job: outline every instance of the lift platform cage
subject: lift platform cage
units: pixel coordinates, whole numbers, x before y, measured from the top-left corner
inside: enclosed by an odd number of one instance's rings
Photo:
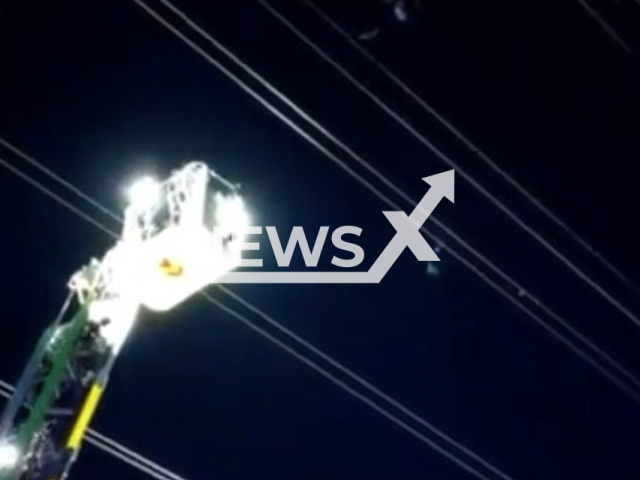
[[[129,260],[135,267],[135,287],[140,299],[140,303],[153,310],[166,311],[238,266],[241,260],[241,248],[250,222],[244,201],[237,186],[230,183],[201,162],[191,162],[175,173],[165,182],[159,183],[150,178],[142,178],[130,188],[130,203],[125,212],[125,221],[122,239]]]

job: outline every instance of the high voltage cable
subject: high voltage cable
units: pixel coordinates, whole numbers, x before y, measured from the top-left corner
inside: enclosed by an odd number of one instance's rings
[[[554,246],[502,201],[493,194],[449,156],[428,139],[404,118],[349,72],[274,8],[265,0],[257,0],[260,4],[309,47],[334,68],[353,85],[400,125],[424,146],[450,167],[455,168],[457,173],[516,224],[557,259],[613,306],[640,328],[640,319],[597,282],[588,275]],[[168,0],[159,0],[164,4],[169,4]]]
[[[116,234],[71,204],[51,190],[16,168],[2,158],[0,158],[0,165],[4,167],[48,196],[63,205],[74,213],[101,230],[112,236],[117,236]]]
[[[120,455],[131,458],[135,462],[144,466],[147,468],[155,470],[167,480],[186,480],[185,478],[149,459],[116,441],[92,429],[88,429],[88,433],[90,441],[95,442],[97,441],[108,447],[120,452]]]
[[[205,293],[205,297],[213,304],[234,317],[278,346],[356,398],[424,443],[469,473],[481,479],[488,480],[489,478],[435,442],[367,397],[350,386],[331,373],[266,331],[248,320],[209,295]],[[513,480],[511,477],[444,433],[438,430],[438,436],[448,443],[459,449],[504,480]],[[429,425],[429,429],[433,431],[433,427]]]
[[[608,24],[600,15],[595,9],[584,0],[576,0],[586,11],[602,28],[613,40],[629,54],[633,54],[634,52],[618,34],[613,27]]]
[[[74,211],[74,213],[78,214],[84,218],[85,220],[89,221],[86,217],[85,219],[85,215],[81,215],[82,212],[74,208],[69,204],[65,201],[59,197],[55,196],[57,194],[55,194],[49,190],[42,186],[40,186],[36,188],[38,188],[45,193],[55,200],[58,201],[62,200],[63,201],[59,203],[62,203],[65,207],[70,208]],[[17,172],[10,166],[6,168],[8,168],[14,173],[20,176],[25,180],[29,181],[32,185],[37,186],[37,182],[33,181],[32,179],[28,179],[28,176],[21,174]],[[227,307],[219,307],[222,308],[228,313],[237,317],[239,320],[241,316],[232,310]],[[169,478],[168,477],[153,473],[147,472],[157,477],[158,478],[164,479]],[[366,402],[364,403],[371,402],[371,405],[374,409],[378,406],[373,402],[370,401],[372,400],[368,400],[360,399]],[[305,357],[301,356],[298,358],[311,366],[309,363],[306,362],[309,360],[304,360]],[[102,230],[114,236],[113,232],[111,232],[103,227]],[[287,346],[283,344],[279,345],[286,350],[289,351],[290,347],[285,347]],[[91,221],[94,226],[98,226],[95,221]],[[142,3],[135,0],[132,1],[134,1],[140,5]],[[4,161],[2,164],[3,166],[7,166],[7,165]],[[113,448],[109,453],[115,454],[113,450]],[[479,478],[486,478],[486,477],[479,475]],[[271,341],[276,340],[275,337],[272,337],[274,339]],[[347,389],[351,388],[349,387],[345,385]],[[214,300],[210,298],[212,297],[207,297],[211,300]],[[254,310],[252,311],[256,312],[259,310]],[[331,376],[331,374],[327,373],[327,375]],[[253,325],[250,323],[246,324],[249,325]],[[77,192],[73,192],[77,194],[79,193]],[[505,478],[510,478],[508,477],[502,477]],[[353,393],[359,393],[357,392],[353,391],[355,392]],[[85,200],[90,201],[86,199],[85,197]],[[448,453],[447,451],[447,454],[452,455]],[[242,317],[245,318],[246,321],[246,317]],[[269,334],[267,333],[267,335],[271,335]],[[178,477],[176,478],[180,478],[182,477]],[[384,412],[383,415],[385,415]],[[89,438],[88,441],[90,441]],[[311,367],[314,368],[316,367]],[[381,413],[383,412],[378,412]],[[139,468],[141,467],[136,467]]]
[[[341,141],[261,76],[218,41],[196,24],[183,12],[167,0],[159,0],[163,4],[203,37],[260,83],[299,115],[308,122],[391,189],[414,207],[418,204],[402,190]],[[329,151],[321,147],[280,111],[264,99],[241,80],[184,35],[155,11],[141,0],[132,0],[154,18],[231,79],[270,111],[331,159],[353,176],[358,177],[356,173]],[[468,244],[434,215],[430,217],[435,224],[471,252],[487,266],[506,281],[510,283],[520,291],[524,292],[532,302],[538,305],[541,301],[533,296],[521,285],[507,275],[481,254]],[[374,192],[375,188],[360,176],[358,180],[388,204],[397,207],[387,197],[382,194]],[[558,316],[547,311],[545,307],[540,307],[574,334],[579,335],[574,328],[561,321]],[[634,318],[632,312],[625,310]],[[622,373],[629,378],[628,374]]]
[[[402,210],[402,208],[320,143],[281,111],[186,36],[142,0],[131,0],[158,22],[218,69],[269,111],[374,194],[386,204],[396,210]],[[443,247],[455,258],[537,323],[551,335],[562,343],[637,401],[640,401],[640,396],[599,364],[556,329],[548,324],[523,303],[520,298],[511,294],[449,245],[441,238],[423,226],[419,230]],[[430,220],[495,273],[524,295],[535,305],[583,342],[620,373],[635,384],[640,386],[640,381],[632,374],[550,308],[453,231],[448,226],[431,214]],[[295,104],[194,23],[182,12],[172,5],[175,11],[185,22],[241,66],[268,89],[363,166],[387,186],[415,207],[418,203],[332,134],[310,117]],[[159,0],[165,4],[170,4],[165,0]]]
[[[59,183],[79,197],[103,213],[115,220],[119,220],[115,214],[83,192],[48,168],[38,162],[30,156],[19,150],[13,145],[1,137],[0,138],[0,144],[4,146],[15,154],[20,156],[24,160],[45,174]]]
[[[92,429],[88,429],[86,438],[86,442],[106,452],[127,463],[137,469],[154,477],[159,480],[186,480],[185,478],[161,466],[157,463],[139,454],[110,438]],[[0,396],[10,399],[15,387],[7,382],[0,380]]]
[[[386,409],[351,387],[324,368],[275,337],[264,329],[256,325],[247,318],[215,299],[205,292],[201,293],[207,300],[246,325],[331,381],[336,385],[377,412],[457,465],[481,480],[492,480],[486,475],[437,443]],[[465,446],[448,436],[425,420],[421,419],[421,424],[426,426],[441,439],[461,451],[487,469],[504,480],[512,480],[514,479]],[[39,189],[56,201],[61,197],[49,195],[46,187],[40,185]],[[323,358],[331,358],[314,346],[314,351],[319,352]],[[34,185],[40,183],[32,179],[28,182]],[[116,235],[106,229],[101,229],[111,235]],[[59,203],[68,208],[69,202]],[[22,173],[21,178],[29,178],[27,174]],[[308,346],[312,344],[305,341],[303,345]],[[16,173],[17,169],[13,166],[12,172]],[[79,209],[73,209],[74,213],[78,213]],[[401,407],[406,411],[411,411],[405,407]],[[250,305],[247,301],[242,302],[246,305]],[[332,359],[332,364],[339,364]],[[281,325],[279,329],[285,329]],[[401,404],[394,400],[395,404]],[[418,417],[414,412],[413,416]],[[121,219],[116,214],[116,218]]]
[[[618,268],[606,258],[556,214],[533,195],[517,180],[505,170],[466,135],[441,114],[388,67],[355,39],[337,22],[310,0],[301,0],[338,34],[345,39],[350,46],[375,67],[425,111],[433,117],[488,166],[530,202],[534,206],[571,237],[584,249],[600,262],[612,273],[631,288],[640,294],[640,288]],[[640,0],[636,0],[639,4]]]
[[[370,391],[428,429],[437,436],[451,444],[495,473],[505,480],[510,478],[497,469],[470,450],[462,445],[397,401],[325,353],[290,330],[280,324],[267,314],[225,287],[217,286],[224,292],[245,307],[260,316],[273,326],[308,349]],[[354,390],[318,365],[271,335],[265,330],[254,324],[250,320],[225,306],[205,293],[207,300],[227,312],[289,353],[353,395]],[[443,448],[441,446],[433,447],[434,442],[390,413],[359,393],[355,392],[357,398],[416,437],[439,451]],[[73,193],[82,192],[81,198],[91,198],[91,205],[102,205],[75,187]],[[38,182],[30,179],[28,175],[24,174],[20,177],[29,181],[34,186],[38,186]],[[11,150],[21,155],[25,153],[15,147]],[[40,190],[49,195],[47,187],[39,186]],[[116,220],[121,221],[119,216],[109,211]],[[112,236],[117,237],[114,232],[103,229]],[[14,167],[10,170],[16,174],[20,171]],[[55,201],[59,201],[60,197],[50,195]],[[69,201],[61,204],[69,209]],[[80,209],[74,208],[73,213],[79,213]],[[481,474],[478,478],[487,478]],[[38,162],[31,157],[31,162]],[[81,217],[86,220],[87,214]],[[450,452],[445,454],[449,459]],[[179,478],[172,480],[184,480]]]
[[[120,460],[121,460],[139,470],[159,480],[171,480],[171,477],[168,477],[138,462],[134,459],[124,454],[118,450],[92,437],[88,436],[85,440],[89,443]]]

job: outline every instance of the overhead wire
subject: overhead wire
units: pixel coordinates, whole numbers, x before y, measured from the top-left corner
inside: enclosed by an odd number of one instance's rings
[[[288,353],[314,370],[348,393],[367,405],[371,408],[427,445],[469,473],[478,478],[488,480],[488,477],[459,458],[411,426],[341,380],[311,360],[266,331],[212,297],[205,292],[205,297],[212,303],[250,328],[271,341]],[[435,435],[462,451],[504,480],[513,479],[510,476],[443,432],[438,429]],[[433,431],[434,427],[427,422],[421,424],[426,425],[429,430]]]
[[[164,478],[168,480],[186,480],[185,478],[149,459],[118,442],[104,435],[93,429],[88,429],[88,433],[90,441],[94,442],[99,442],[108,447],[119,452],[121,456],[125,456],[142,465],[149,469],[153,469]]]
[[[615,379],[614,382],[615,384]]]
[[[51,198],[57,201],[62,204],[66,207],[71,209],[73,211],[78,214],[87,221],[88,221],[94,225],[95,226],[99,226],[95,224],[99,222],[92,221],[86,218],[85,217],[84,215],[80,215],[81,211],[76,209],[65,201],[58,196],[52,192],[45,188],[37,187],[37,186],[37,182],[32,181],[34,180],[29,180],[28,177],[23,174],[22,175],[16,172],[14,168],[13,170],[10,166],[8,167],[7,166],[6,162],[3,161],[2,164],[4,166],[10,169],[12,171],[23,178],[23,179],[28,181],[34,186],[35,186],[38,188],[46,194]],[[228,312],[227,313],[231,314],[235,316],[239,314],[235,313],[233,314],[229,312],[234,312],[230,309],[227,307],[224,308],[229,310],[224,310]],[[162,476],[156,476],[160,474],[155,474],[149,473],[159,478],[165,479],[170,477]],[[108,229],[102,228],[100,229],[102,230],[109,234],[114,235],[112,231],[111,233]],[[255,309],[252,310],[255,312],[259,312],[259,310]],[[370,402],[374,405],[370,405],[370,406],[377,405],[373,402]],[[479,478],[485,478],[487,477],[479,476]],[[304,345],[308,347],[310,345],[308,344]],[[173,477],[176,478],[182,478],[180,477]],[[74,192],[74,193],[78,194],[78,192]],[[86,198],[84,199],[88,201],[90,201],[86,199]],[[228,291],[228,289],[226,289],[224,290]],[[244,303],[248,304],[248,302],[246,302]],[[502,478],[506,478],[508,477],[504,477]],[[109,453],[113,453],[113,450],[112,452]],[[135,1],[135,0],[133,0],[131,1]],[[302,360],[303,359],[299,358],[300,359]],[[307,363],[306,360],[305,363]],[[383,413],[381,412],[380,412],[378,413]],[[137,4],[138,2],[136,1]],[[92,203],[91,201],[90,203]],[[96,206],[95,204],[94,206]],[[442,241],[441,243],[443,243]],[[250,325],[249,323],[248,325]],[[314,368],[313,366],[312,368]],[[330,373],[329,375],[331,375]],[[365,403],[367,403],[366,401]],[[121,453],[120,455],[122,455]],[[118,456],[117,454],[116,456]],[[146,472],[148,473],[150,472]],[[63,201],[60,201],[61,200]],[[263,317],[264,319],[264,316]]]
[[[315,354],[367,390],[381,398],[407,416],[431,431],[437,436],[447,438],[446,434],[408,408],[349,368],[317,348],[316,346],[302,338],[290,329],[279,323],[272,317],[260,309],[251,304],[235,293],[222,285],[216,285],[216,288],[232,298],[250,311],[253,312],[279,331],[289,337]],[[463,446],[458,446],[462,451],[467,449]],[[473,452],[464,452],[471,455]]]
[[[163,467],[157,463],[126,447],[120,443],[92,429],[88,429],[87,434],[85,438],[86,442],[105,452],[110,454],[142,472],[150,475],[159,480],[186,480],[185,478]],[[10,384],[0,379],[0,396],[10,399],[15,388]]]
[[[356,78],[343,66],[326,53],[317,43],[313,41],[265,0],[255,0],[261,5],[303,42],[351,83],[358,90],[366,96],[424,146],[450,167],[455,168],[457,174],[463,178],[510,219],[559,261],[637,326],[640,327],[640,319],[609,292],[554,246],[540,233],[532,227],[506,204],[492,193],[454,160],[420,132],[403,117],[360,81]],[[169,0],[158,0],[164,4],[169,4]]]
[[[143,10],[231,80],[239,87],[262,105],[271,113],[293,130],[390,207],[396,210],[403,210],[400,206],[353,169],[267,100],[236,75],[187,37],[178,29],[142,0],[130,0]],[[523,303],[520,296],[515,296],[488,276],[440,237],[423,225],[419,230],[446,249],[451,256],[459,261],[472,272],[578,356],[589,363],[602,374],[637,401],[640,396],[613,375],[556,329],[546,322]],[[503,280],[513,287],[532,303],[601,357],[612,368],[638,386],[640,382],[632,373],[577,330],[519,283],[467,242],[441,221],[431,214],[430,220]],[[418,203],[340,140],[323,127],[220,43],[203,30],[181,11],[171,4],[173,12],[179,12],[178,16],[226,55],[240,65],[270,91],[341,148],[382,182],[414,207]],[[168,0],[160,0],[164,5],[169,4]]]
[[[628,54],[633,54],[634,52],[620,36],[611,25],[609,25],[595,9],[588,3],[584,0],[576,0],[583,8],[600,26],[609,36],[612,39]]]
[[[146,466],[142,463],[137,461],[133,458],[124,454],[120,451],[93,437],[89,436],[85,438],[87,442],[120,460],[141,471],[159,480],[171,480],[172,477],[169,477],[153,469]]]
[[[431,439],[386,409],[351,387],[314,361],[303,355],[248,319],[205,292],[201,293],[208,301],[243,323],[305,364],[357,399],[361,401],[378,413],[433,449],[471,474],[482,480],[491,480],[491,478],[455,454],[447,450],[437,442]],[[493,478],[499,477],[505,480],[513,480],[513,478],[462,444],[435,427],[423,418],[421,424],[426,427],[443,441],[468,456],[488,471],[492,472]],[[34,185],[38,184],[37,180],[31,179],[30,184]],[[38,189],[45,193],[48,189],[43,187]],[[58,202],[67,208],[68,202]],[[57,201],[58,196],[47,195]],[[323,358],[330,358],[327,354],[321,353]],[[30,178],[25,173],[20,178]],[[243,301],[245,305],[250,305],[247,301]],[[314,347],[315,352],[321,351]],[[404,411],[410,411],[405,406]],[[15,166],[11,171],[15,173]],[[73,212],[80,211],[74,208]],[[411,416],[418,417],[416,413]],[[308,341],[305,345],[311,345]],[[397,401],[393,403],[400,405]],[[120,216],[115,216],[120,220]],[[343,367],[343,371],[348,370]]]
[[[4,167],[23,180],[29,183],[46,195],[67,208],[87,222],[98,228],[104,232],[112,236],[117,235],[82,211],[78,209],[73,205],[47,187],[36,181],[18,169],[2,158],[0,158],[0,165]]]
[[[1,137],[0,138],[0,145],[2,145],[43,173],[56,181],[94,207],[106,215],[115,220],[118,220],[117,216],[112,212],[99,203],[95,201],[90,197],[60,176],[25,153],[21,151]]]
[[[335,20],[311,0],[300,0],[350,45],[356,52],[373,65],[389,80],[425,111],[434,118],[489,167],[532,204],[539,211],[565,232],[586,251],[590,254],[627,286],[640,294],[640,288],[626,275],[547,206],[527,190],[525,186],[505,170],[480,147],[420,95],[378,58],[353,37]]]

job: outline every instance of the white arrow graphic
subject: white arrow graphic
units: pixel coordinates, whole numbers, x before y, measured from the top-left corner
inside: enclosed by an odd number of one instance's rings
[[[420,233],[420,229],[444,197],[454,203],[454,169],[438,174],[423,178],[431,187],[408,217],[403,211],[382,212],[396,229],[396,234],[372,266],[367,272],[229,272],[217,282],[226,284],[237,283],[379,283],[405,248],[409,248],[419,261],[440,261],[431,247]]]
[[[454,189],[455,184],[454,169],[438,174],[421,179],[431,186],[430,190],[427,193],[421,200],[410,215],[411,220],[420,227],[422,226],[443,198],[446,198],[454,204]]]
[[[443,198],[448,198],[453,204],[454,200],[454,170],[423,178],[431,187],[415,208],[409,217],[402,211],[383,212],[387,218],[397,230],[396,234],[367,273],[373,283],[379,283],[405,248],[409,247],[419,261],[439,261],[438,257],[419,231],[422,226]]]

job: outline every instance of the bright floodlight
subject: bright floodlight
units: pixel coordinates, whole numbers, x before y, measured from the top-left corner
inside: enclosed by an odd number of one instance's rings
[[[131,204],[137,207],[147,207],[157,203],[160,197],[160,183],[151,177],[142,177],[131,186],[128,191],[128,197]]]
[[[0,445],[0,470],[5,469],[9,469],[15,466],[19,459],[19,453],[18,449],[15,445],[4,443]]]
[[[250,219],[243,200],[240,196],[235,195],[227,197],[218,194],[217,200],[218,205],[217,218],[219,226],[223,229],[242,237],[246,234],[246,230],[250,224]]]

